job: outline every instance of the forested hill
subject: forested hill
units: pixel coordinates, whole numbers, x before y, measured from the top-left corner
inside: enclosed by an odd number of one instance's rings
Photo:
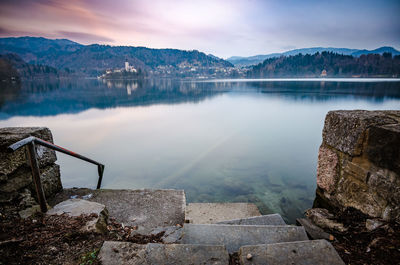
[[[102,73],[107,69],[122,68],[126,59],[132,65],[145,71],[167,68],[171,68],[171,70],[187,67],[209,68],[210,67],[233,67],[232,64],[224,60],[195,50],[189,51],[174,49],[153,49],[144,47],[100,45],[96,44],[90,45],[83,45],[64,39],[57,39],[53,40],[44,38],[26,37],[21,37],[17,38],[0,38],[0,54],[6,54],[11,53],[19,55],[23,60],[31,64],[36,64],[47,65],[63,71],[69,71],[81,73],[92,76],[96,76]]]
[[[293,56],[274,58],[267,59],[263,62],[251,68],[247,73],[247,77],[256,78],[287,77],[317,77],[321,76],[322,71],[325,70],[328,77],[400,77],[400,55],[394,56],[390,53],[361,55],[360,57],[356,57],[329,52],[323,52],[321,53],[316,53],[312,55],[308,54],[304,55],[300,54]]]

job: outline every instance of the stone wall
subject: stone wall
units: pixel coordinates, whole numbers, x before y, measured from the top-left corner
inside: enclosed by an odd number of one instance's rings
[[[24,216],[28,213],[30,208],[33,210],[39,209],[36,198],[36,191],[33,183],[26,147],[24,147],[12,153],[7,152],[8,146],[20,140],[30,136],[34,136],[53,143],[51,131],[47,128],[31,127],[24,128],[20,127],[13,128],[0,128],[0,205],[3,209],[17,209],[18,211],[25,210],[19,213]],[[54,162],[57,160],[55,151],[39,145],[36,146],[37,157],[40,168],[42,184],[46,198],[50,197],[62,189],[59,166]]]
[[[317,174],[317,198],[315,207],[321,207],[341,209],[348,207],[353,207],[372,217],[382,218],[389,221],[394,220],[400,221],[400,111],[370,111],[357,110],[353,111],[332,111],[327,114],[323,131],[323,141],[319,150]]]

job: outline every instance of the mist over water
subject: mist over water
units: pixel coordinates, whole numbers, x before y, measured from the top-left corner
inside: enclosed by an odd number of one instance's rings
[[[68,80],[53,82],[46,81],[24,83],[20,86],[0,87],[0,126],[45,126],[51,129],[55,143],[104,163],[106,167],[102,188],[165,188],[184,189],[188,202],[255,202],[263,214],[279,212],[291,223],[306,209],[312,206],[316,185],[316,166],[324,119],[327,111],[341,109],[400,109],[400,80],[358,80],[220,80],[209,82],[163,80],[124,81]],[[63,187],[95,187],[97,180],[97,170],[93,165],[58,153],[58,162],[61,166]]]

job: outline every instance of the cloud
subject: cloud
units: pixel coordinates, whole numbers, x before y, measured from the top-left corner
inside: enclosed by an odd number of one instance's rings
[[[86,43],[112,43],[116,41],[112,39],[104,36],[93,34],[81,32],[62,31],[58,31],[57,34],[64,38],[67,38],[75,40],[79,42]]]
[[[398,17],[400,10],[400,2],[396,0],[388,0],[383,4],[377,0],[332,1],[316,0],[299,1],[289,0],[209,0],[195,1],[173,0],[37,0],[0,0],[0,36],[17,36],[26,35],[56,38],[68,38],[85,44],[96,42],[106,44],[144,46],[158,48],[166,47],[182,49],[196,49],[222,57],[228,57],[232,55],[250,55],[280,52],[297,47],[326,46],[357,48],[375,48],[384,44],[398,48],[400,44],[400,21]]]

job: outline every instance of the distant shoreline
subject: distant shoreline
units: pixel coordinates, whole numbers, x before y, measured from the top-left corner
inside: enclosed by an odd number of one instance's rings
[[[400,82],[400,78],[240,78],[238,79],[226,79],[202,80],[198,80],[198,82]]]

